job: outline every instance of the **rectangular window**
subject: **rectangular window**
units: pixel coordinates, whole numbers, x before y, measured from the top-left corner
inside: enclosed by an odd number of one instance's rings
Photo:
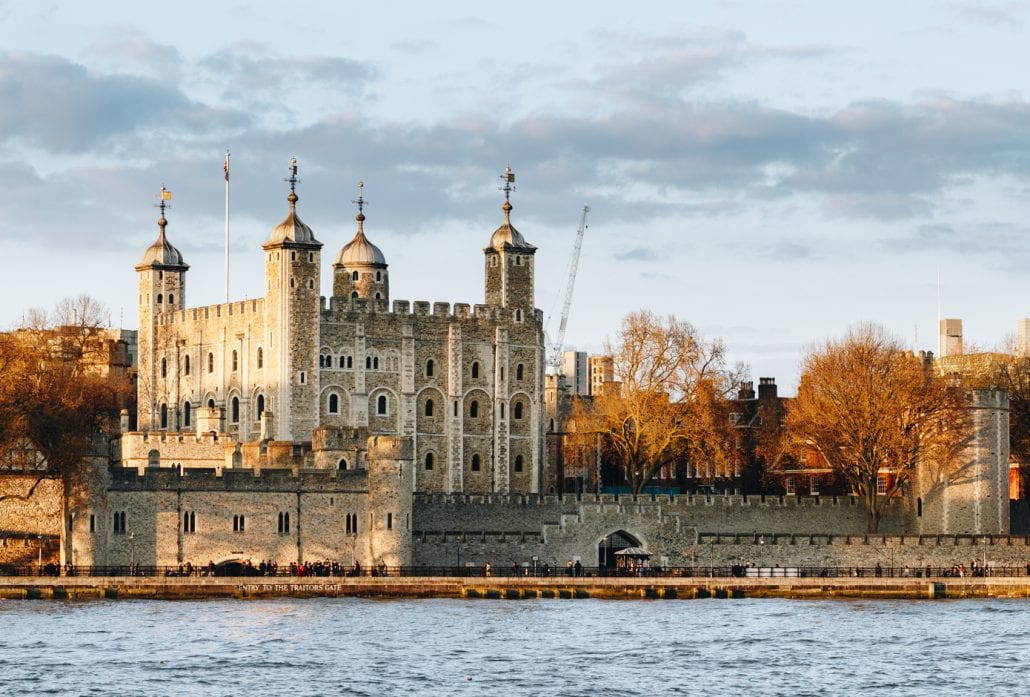
[[[884,475],[878,475],[876,482],[876,491],[878,495],[885,495],[887,492],[887,477]]]
[[[123,511],[115,511],[113,515],[113,532],[118,535],[125,534],[127,530],[126,519],[126,513]]]
[[[90,514],[89,519],[89,532],[92,533],[96,532],[95,518],[95,514]]]
[[[391,530],[393,526],[393,517],[392,513],[387,513],[387,526],[386,526],[388,530]]]
[[[794,477],[787,477],[785,480],[785,490],[787,495],[791,495],[795,494],[795,481]]]
[[[241,514],[233,515],[233,531],[241,533],[245,531],[245,516]]]

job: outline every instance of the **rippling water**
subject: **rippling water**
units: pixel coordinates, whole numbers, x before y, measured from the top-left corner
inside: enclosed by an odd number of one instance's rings
[[[696,600],[670,601],[529,600],[523,601],[423,600],[411,601],[324,598],[259,601],[162,602],[158,601],[0,601],[0,694],[153,695],[559,695],[770,694],[774,695],[871,694],[1017,694],[1030,685],[1030,602],[1019,600],[907,602],[889,601]]]

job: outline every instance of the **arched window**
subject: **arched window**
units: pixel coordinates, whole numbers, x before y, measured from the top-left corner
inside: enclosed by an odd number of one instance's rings
[[[191,425],[191,403],[187,400],[183,405],[183,426],[189,428]]]
[[[207,371],[209,374],[213,373],[214,367],[214,357],[213,352],[208,352],[208,362]]]
[[[381,282],[382,278],[382,274],[381,271],[377,271],[376,274],[376,282]]]
[[[359,280],[359,274],[356,270],[352,272],[352,280],[355,281]]]
[[[154,449],[149,451],[148,456],[148,467],[155,468],[160,467],[160,454],[158,450]]]
[[[215,408],[215,400],[213,399],[209,399],[207,405],[210,408]]]
[[[516,367],[516,380],[520,381],[524,379],[524,365],[520,363]]]
[[[371,369],[372,365],[372,360],[370,356],[366,356],[366,370],[367,370]]]
[[[258,370],[263,368],[263,350],[260,346],[257,350],[256,362]]]
[[[161,378],[167,378],[167,362],[166,358],[162,358],[160,365],[160,372]]]
[[[432,452],[426,454],[425,459],[425,470],[433,470],[434,464],[434,456]]]
[[[500,418],[503,419],[505,418],[505,407],[504,403],[500,403]]]
[[[348,463],[346,459],[345,458],[341,458],[338,462],[338,469],[341,470],[347,470],[348,468]]]
[[[425,405],[425,417],[432,417],[433,415],[434,404],[432,399],[427,399]]]
[[[520,473],[523,471],[523,455],[517,455],[514,462],[514,471]]]
[[[359,296],[359,295],[357,291],[352,291],[351,298],[354,299],[358,298]]]
[[[346,367],[350,370],[353,366],[353,360],[351,356],[347,356],[347,363]]]
[[[163,295],[159,293],[157,296],[157,303],[160,304],[163,302]]]
[[[523,405],[521,401],[515,403],[513,411],[513,418],[520,421],[523,417]]]
[[[240,407],[239,398],[234,396],[231,401],[231,423],[239,423],[239,409]]]
[[[425,373],[427,377],[432,377],[434,373],[434,363],[433,359],[427,359]]]
[[[474,361],[471,365],[471,377],[474,379],[479,377],[479,365],[478,361]]]
[[[475,472],[480,471],[481,465],[480,460],[480,456],[477,454],[473,454],[471,462],[471,470]]]
[[[234,373],[238,370],[238,354],[236,350],[233,350],[231,356],[231,369]]]
[[[265,399],[263,394],[258,394],[256,401],[256,409],[257,419],[260,420],[265,409]]]
[[[472,400],[470,404],[469,411],[469,416],[472,418],[478,418],[479,405],[477,400]]]
[[[382,296],[380,292],[376,292],[375,295],[375,299],[378,300],[382,298]]]
[[[373,366],[372,364],[373,369],[378,370],[379,368],[379,358],[377,357],[373,357]]]
[[[346,361],[345,357],[341,355],[340,357],[339,355],[339,368],[343,369],[344,368],[346,367]]]
[[[173,294],[169,294],[168,297],[168,304],[174,304],[174,296]]]
[[[521,322],[522,320],[522,313],[521,309],[516,309],[514,314],[514,318],[516,322]]]
[[[329,395],[328,402],[328,410],[330,414],[339,414],[339,398],[337,394],[334,393]]]
[[[522,258],[520,255],[516,255],[515,260],[515,264],[520,266],[521,264],[522,266]]]
[[[377,415],[384,415],[388,414],[387,409],[388,404],[386,395],[380,395],[377,399]]]
[[[168,429],[168,411],[167,404],[162,403],[160,406],[160,429]]]
[[[184,358],[184,375],[190,375],[191,365],[190,356],[187,354]]]
[[[320,354],[319,359],[319,367],[324,369],[325,365],[325,356]]]

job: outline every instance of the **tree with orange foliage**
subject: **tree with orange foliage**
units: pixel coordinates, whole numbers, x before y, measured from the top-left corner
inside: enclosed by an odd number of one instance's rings
[[[733,455],[733,440],[729,425],[729,396],[739,376],[725,369],[725,346],[718,340],[706,341],[694,327],[671,316],[663,320],[646,310],[627,315],[623,321],[615,343],[606,343],[605,350],[613,359],[615,384],[608,385],[591,400],[579,400],[574,404],[571,418],[575,427],[572,437],[591,448],[599,441],[607,456],[622,469],[634,493],[639,495],[663,466],[679,461],[689,461],[712,466],[714,471],[727,471]]]
[[[98,441],[116,433],[118,413],[127,400],[130,386],[126,379],[106,370],[108,343],[103,334],[103,319],[107,316],[101,306],[86,296],[61,302],[52,315],[32,310],[25,327],[0,335],[0,467],[36,474],[35,484],[21,498],[28,498],[43,479],[63,479],[66,485],[74,481],[85,458],[94,451]]]
[[[970,415],[962,389],[939,377],[880,326],[868,324],[851,328],[843,338],[828,340],[804,357],[797,398],[786,407],[786,445],[797,453],[814,452],[820,461],[837,472],[863,500],[867,509],[867,532],[876,533],[885,504],[909,483],[918,463],[925,462],[945,469],[955,464],[972,431]],[[889,474],[886,493],[878,493],[877,481],[880,474]]]

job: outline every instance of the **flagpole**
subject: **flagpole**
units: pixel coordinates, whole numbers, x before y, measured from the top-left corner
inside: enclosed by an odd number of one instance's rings
[[[225,302],[229,303],[229,204],[230,200],[229,183],[229,166],[230,154],[228,149],[226,150],[224,167],[225,177],[225,273]]]

